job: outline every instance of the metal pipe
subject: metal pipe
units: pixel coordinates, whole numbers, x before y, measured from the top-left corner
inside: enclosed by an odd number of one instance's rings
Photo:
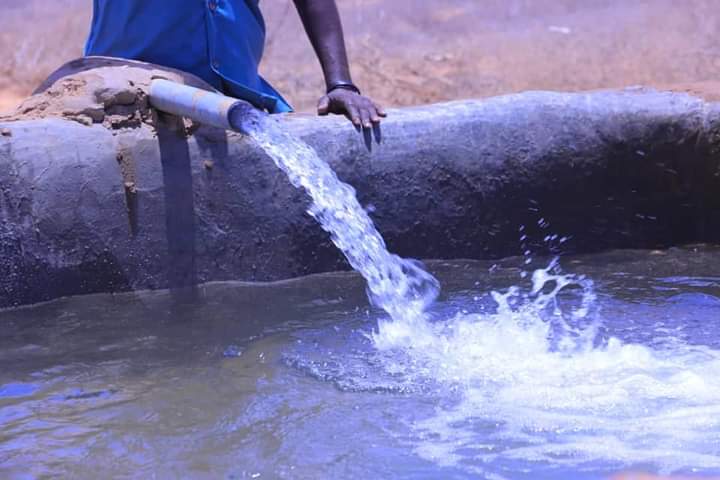
[[[163,79],[156,79],[151,82],[149,97],[151,106],[161,111],[171,114],[188,118],[200,123],[225,129],[241,131],[243,130],[238,120],[242,117],[241,111],[251,111],[256,110],[249,103],[217,93],[192,87]]]

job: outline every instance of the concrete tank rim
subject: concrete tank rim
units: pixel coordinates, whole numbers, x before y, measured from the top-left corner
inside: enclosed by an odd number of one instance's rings
[[[393,110],[383,127],[383,144],[367,144],[345,119],[293,114],[277,117],[293,132],[317,148],[343,178],[355,187],[362,202],[377,206],[374,219],[394,252],[417,258],[497,258],[515,251],[513,224],[528,219],[525,203],[530,195],[541,202],[559,228],[576,228],[579,248],[633,247],[707,240],[720,243],[720,202],[714,193],[720,181],[720,118],[718,104],[692,95],[645,88],[583,92],[526,92],[485,99],[465,100]],[[303,199],[245,136],[201,128],[189,137],[145,127],[110,130],[98,124],[90,126],[57,118],[0,122],[9,135],[0,135],[0,271],[0,308],[78,294],[172,287],[169,277],[169,233],[174,221],[192,228],[195,283],[230,280],[266,281],[346,268],[325,235],[304,215]],[[129,192],[118,162],[119,155],[130,160],[139,183]],[[193,209],[192,218],[172,219],[171,199],[186,201]],[[172,191],[173,175],[189,189],[184,196]],[[558,191],[580,195],[571,202],[559,198]],[[609,194],[620,199],[609,209],[602,206]],[[656,220],[636,220],[633,209]],[[181,156],[182,171],[168,167]]]

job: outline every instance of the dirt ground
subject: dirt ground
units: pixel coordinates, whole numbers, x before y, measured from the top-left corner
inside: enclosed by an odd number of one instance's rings
[[[500,94],[531,89],[578,90],[643,84],[662,86],[703,82],[712,89],[720,64],[720,9],[714,0],[445,0],[337,0],[343,15],[355,79],[362,89],[388,107]],[[92,0],[3,0],[0,9],[0,90],[0,112],[14,106],[57,66],[81,54],[91,12]],[[323,89],[321,73],[290,0],[262,0],[268,28],[266,56],[262,68],[264,74],[300,111],[312,110]]]

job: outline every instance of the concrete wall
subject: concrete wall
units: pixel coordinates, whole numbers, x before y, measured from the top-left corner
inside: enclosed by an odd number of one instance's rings
[[[700,241],[720,242],[720,106],[687,95],[636,90],[574,94],[533,92],[478,101],[466,101],[393,111],[382,127],[382,143],[358,134],[343,118],[286,117],[286,127],[312,144],[344,180],[355,186],[362,203],[374,207],[373,217],[392,251],[414,258],[489,258],[520,254],[519,227],[524,224],[533,250],[545,250],[544,236],[554,233],[571,237],[561,249],[576,252],[622,247],[658,247]],[[306,201],[252,142],[240,135],[202,128],[188,138],[168,122],[156,131],[148,127],[113,131],[59,119],[0,123],[0,307],[25,304],[62,296],[93,292],[172,287],[217,280],[272,280],[347,267],[324,233],[304,212]]]

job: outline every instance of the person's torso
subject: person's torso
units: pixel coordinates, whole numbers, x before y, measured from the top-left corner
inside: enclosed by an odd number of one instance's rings
[[[85,51],[85,55],[98,55],[134,59],[167,66],[192,73],[221,89],[221,77],[257,91],[263,90],[263,85],[258,73],[258,68],[263,52],[265,28],[257,0],[94,0],[94,11],[92,27]]]

